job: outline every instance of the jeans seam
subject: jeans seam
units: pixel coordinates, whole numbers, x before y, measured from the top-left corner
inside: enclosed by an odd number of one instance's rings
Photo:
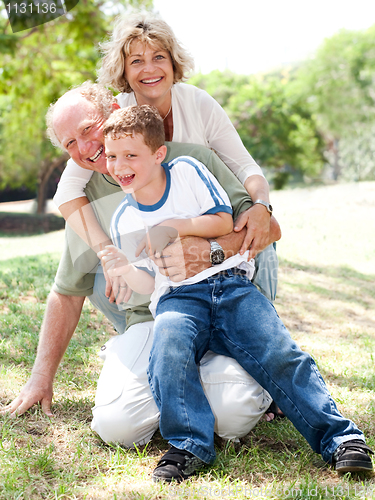
[[[221,331],[222,335],[234,346],[253,359],[261,369],[265,373],[266,373],[268,377],[272,382],[273,385],[282,393],[283,393],[284,397],[288,399],[292,407],[297,410],[299,414],[301,419],[309,426],[309,428],[315,431],[324,432],[324,430],[313,426],[307,421],[293,401],[289,397],[279,386],[271,377],[269,373],[265,370],[262,364],[252,355],[239,346],[226,336],[222,330]],[[312,360],[310,356],[310,365]],[[250,373],[251,377],[253,375]]]
[[[188,417],[188,413],[186,409],[186,405],[185,401],[186,401],[185,395],[186,389],[186,380],[187,372],[186,367],[188,363],[191,358],[193,350],[191,348],[190,350],[190,356],[188,360],[186,360],[186,362],[184,372],[184,378],[182,400],[182,404],[183,410],[185,414],[185,418],[187,423],[188,431],[189,429],[190,439],[194,438],[191,429],[190,421]],[[199,374],[198,367],[197,368],[198,377],[199,379]]]

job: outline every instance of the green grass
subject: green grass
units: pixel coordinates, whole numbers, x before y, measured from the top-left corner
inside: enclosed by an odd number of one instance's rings
[[[340,477],[312,451],[289,421],[262,422],[247,436],[235,444],[216,439],[217,460],[213,466],[205,469],[196,477],[180,485],[152,484],[151,473],[158,459],[169,447],[157,433],[146,448],[126,450],[104,444],[90,429],[91,413],[100,365],[96,352],[114,331],[105,319],[86,303],[80,323],[58,372],[54,388],[53,418],[47,418],[37,406],[19,418],[0,417],[0,499],[118,499],[150,500],[173,498],[192,499],[230,498],[305,499],[346,499],[373,498],[375,494],[375,478]],[[284,239],[294,235],[294,240],[279,244],[280,268],[280,283],[276,308],[300,346],[313,355],[342,413],[354,420],[365,433],[370,445],[375,447],[375,405],[373,396],[375,385],[375,272],[369,263],[368,256],[374,247],[374,234],[369,229],[372,206],[361,202],[357,193],[349,203],[346,184],[341,190],[336,186],[311,190],[293,190],[277,193],[275,207],[280,210]],[[13,238],[18,251],[4,253],[0,262],[0,402],[5,405],[13,399],[27,380],[34,360],[46,298],[51,286],[58,260],[58,246],[49,235],[52,253],[37,253],[36,248],[48,248],[42,236]],[[361,243],[354,237],[338,256],[336,239],[342,227],[352,235],[354,230],[345,223],[347,212],[343,211],[343,221],[337,222],[331,208],[337,202],[345,199],[349,211],[352,203],[363,208],[354,233],[368,235]],[[310,198],[322,197],[331,201],[323,215],[320,208],[314,220]],[[332,229],[325,239],[325,258],[320,258],[319,229],[323,223]],[[370,188],[375,191],[375,183],[365,183],[367,197]],[[23,257],[19,257],[20,239],[23,243]],[[307,235],[314,244],[306,245]],[[298,202],[298,217],[294,209]]]

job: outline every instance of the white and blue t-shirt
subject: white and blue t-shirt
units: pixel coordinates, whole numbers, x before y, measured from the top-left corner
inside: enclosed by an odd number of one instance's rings
[[[155,290],[151,297],[150,311],[154,314],[158,300],[169,287],[173,287],[196,283],[220,271],[235,267],[246,269],[249,279],[253,276],[254,268],[253,261],[247,262],[247,251],[242,257],[238,254],[226,260],[221,264],[210,268],[192,277],[180,282],[173,282],[168,278],[159,273],[157,268],[144,252],[136,259],[135,251],[139,243],[150,228],[168,219],[183,218],[193,218],[201,215],[225,212],[232,214],[232,210],[228,196],[216,179],[202,163],[192,157],[182,156],[162,165],[166,174],[166,187],[162,198],[156,203],[152,205],[138,204],[131,194],[127,194],[113,215],[111,223],[111,236],[113,243],[125,253],[129,261],[155,275]]]

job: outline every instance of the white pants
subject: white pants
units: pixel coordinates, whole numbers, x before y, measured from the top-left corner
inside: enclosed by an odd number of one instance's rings
[[[159,413],[149,388],[147,372],[150,352],[153,340],[153,322],[146,322],[132,326],[123,334],[112,338],[103,346],[100,356],[105,361],[99,378],[93,413],[92,429],[106,442],[120,444],[127,447],[146,444],[158,427]],[[221,437],[228,439],[235,439],[246,435],[256,424],[269,406],[272,400],[269,394],[233,359],[210,351],[202,358],[199,368],[202,384],[215,417],[215,432]]]

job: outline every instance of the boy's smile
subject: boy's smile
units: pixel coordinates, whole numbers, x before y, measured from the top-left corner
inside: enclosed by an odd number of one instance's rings
[[[118,183],[125,193],[130,193],[134,194],[138,202],[147,205],[151,205],[157,202],[162,196],[164,192],[166,183],[164,170],[161,166],[166,154],[167,149],[164,145],[160,147],[153,153],[148,145],[146,145],[141,134],[135,134],[131,135],[125,135],[117,140],[110,137],[105,137],[105,150],[107,158],[107,167],[110,174]]]

